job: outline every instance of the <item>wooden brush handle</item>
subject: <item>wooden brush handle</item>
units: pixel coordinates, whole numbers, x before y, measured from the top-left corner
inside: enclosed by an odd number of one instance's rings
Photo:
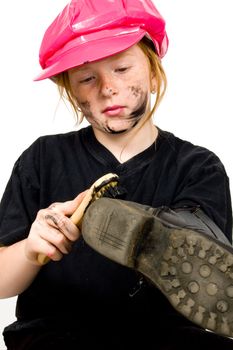
[[[81,222],[85,211],[87,207],[91,201],[92,200],[92,196],[94,188],[94,186],[92,186],[87,192],[79,206],[77,208],[74,212],[70,218],[73,223],[77,226],[80,227]]]
[[[93,184],[89,189],[80,204],[74,212],[70,218],[73,223],[78,227],[80,228],[82,219],[85,211],[92,199],[92,197],[96,187],[101,185],[101,183],[106,182],[108,179],[110,182],[111,178],[113,178],[117,176],[116,174],[109,173],[96,180]],[[39,254],[38,255],[37,260],[42,266],[50,261],[49,257],[41,253]]]

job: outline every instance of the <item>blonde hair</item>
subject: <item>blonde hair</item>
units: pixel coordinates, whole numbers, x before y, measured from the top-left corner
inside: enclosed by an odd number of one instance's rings
[[[151,73],[155,75],[156,81],[156,97],[155,102],[152,108],[145,121],[151,118],[155,111],[158,107],[165,94],[167,85],[167,80],[166,75],[161,63],[160,59],[155,52],[153,44],[151,40],[145,37],[137,44],[147,57],[150,67]],[[53,77],[52,80],[57,84],[60,97],[63,101],[69,101],[74,112],[76,119],[79,125],[81,123],[84,117],[78,104],[77,100],[72,91],[67,71],[65,71]]]
[[[138,44],[138,45],[144,53],[148,59],[150,67],[151,73],[155,75],[156,81],[156,97],[155,102],[149,114],[145,120],[145,122],[149,119],[151,118],[155,111],[157,109],[165,94],[167,86],[167,78],[160,59],[156,53],[155,54],[154,46],[151,40],[146,37],[144,37]]]

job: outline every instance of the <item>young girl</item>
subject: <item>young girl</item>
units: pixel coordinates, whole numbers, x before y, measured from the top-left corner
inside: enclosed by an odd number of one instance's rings
[[[124,349],[147,348],[151,346],[156,349],[202,349],[213,346],[224,349],[231,349],[233,332],[232,299],[233,295],[231,234],[232,218],[228,178],[221,161],[211,151],[182,140],[154,125],[152,116],[163,97],[166,87],[166,77],[161,64],[161,59],[167,51],[168,43],[164,20],[150,0],[117,1],[107,0],[76,0],[69,3],[46,31],[40,50],[40,62],[43,70],[36,80],[50,78],[58,85],[61,95],[68,98],[79,119],[86,118],[91,126],[71,133],[41,137],[30,146],[16,162],[1,203],[0,212],[0,263],[1,269],[0,294],[2,298],[18,295],[16,314],[18,320],[3,331],[7,349],[76,349],[81,348]],[[123,200],[102,198],[90,205],[84,216],[81,231],[69,218],[85,197],[87,189],[99,178],[108,172],[117,174],[126,192]],[[50,262],[43,265],[37,260],[40,255],[48,257]],[[151,107],[151,94],[155,94],[155,104]],[[206,332],[205,327],[217,333]],[[143,258],[145,267],[141,269]]]

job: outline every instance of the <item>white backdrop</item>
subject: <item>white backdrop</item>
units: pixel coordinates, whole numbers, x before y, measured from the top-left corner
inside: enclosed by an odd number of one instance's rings
[[[168,79],[168,91],[155,117],[158,126],[194,143],[207,147],[216,153],[223,162],[231,180],[231,190],[233,181],[233,173],[232,156],[233,142],[231,122],[233,115],[233,91],[232,87],[233,77],[233,60],[232,37],[233,32],[232,15],[232,0],[175,0],[155,0],[156,5],[167,21],[167,29],[170,41],[170,45],[167,55],[163,60]],[[40,70],[37,57],[40,43],[44,31],[57,14],[66,4],[67,0],[44,0],[36,1],[24,0],[20,1],[12,0],[1,3],[0,21],[1,53],[0,57],[1,77],[1,108],[0,147],[1,170],[0,175],[0,196],[1,196],[15,161],[22,151],[28,147],[39,135],[69,131],[74,128],[74,119],[68,110],[59,100],[55,85],[49,81],[33,82],[32,79]],[[6,325],[14,320],[14,310],[15,298],[0,301],[0,333]],[[5,349],[0,335],[0,350]]]

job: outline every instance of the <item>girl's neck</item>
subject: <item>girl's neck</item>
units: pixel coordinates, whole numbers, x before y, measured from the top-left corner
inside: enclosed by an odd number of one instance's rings
[[[128,132],[120,134],[108,134],[100,130],[93,128],[94,133],[97,140],[109,150],[115,157],[120,163],[124,163],[131,158],[140,153],[150,146],[156,140],[158,133],[157,127],[153,124],[152,119],[150,119],[141,126],[133,129]]]

